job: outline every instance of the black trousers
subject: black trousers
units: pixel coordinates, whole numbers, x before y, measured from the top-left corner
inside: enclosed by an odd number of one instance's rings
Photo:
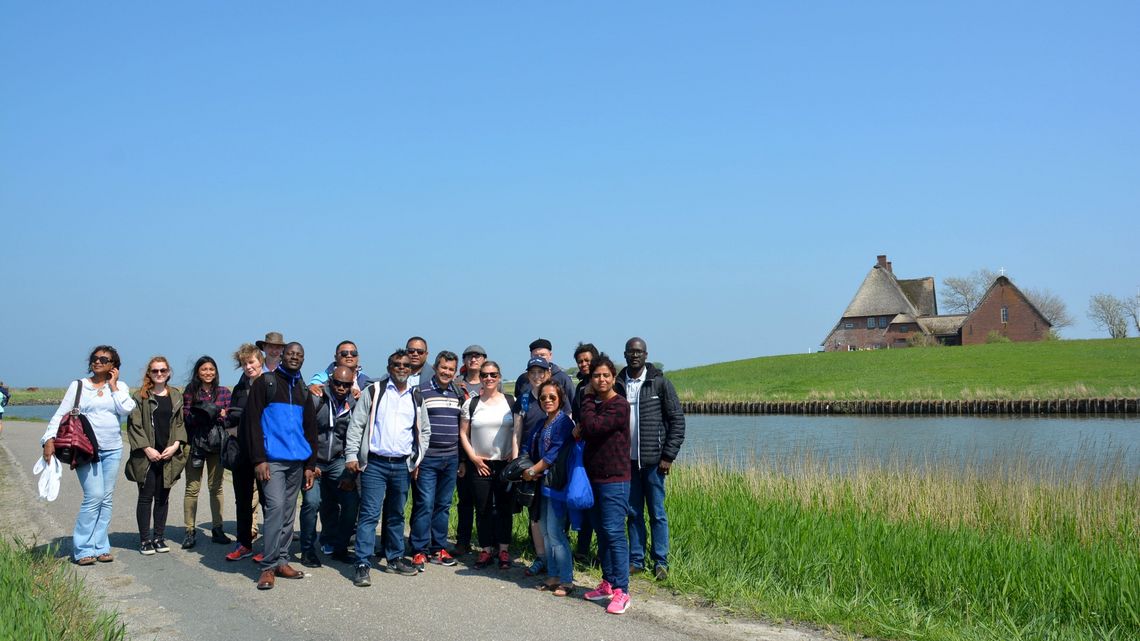
[[[475,514],[475,502],[473,489],[472,478],[475,473],[474,468],[467,460],[460,460],[460,468],[466,468],[464,476],[457,479],[457,502],[456,506],[457,514],[457,522],[456,541],[458,545],[471,545]]]
[[[256,479],[253,467],[247,460],[238,462],[231,474],[232,482],[236,504],[236,540],[245,547],[252,549],[253,539],[252,535],[253,521],[253,501]]]
[[[514,499],[507,490],[507,483],[500,479],[500,474],[508,461],[486,461],[491,472],[490,476],[479,476],[472,465],[471,474],[480,547],[487,548],[501,544],[506,545],[512,541],[512,524],[514,512]]]
[[[139,483],[139,494],[136,509],[136,515],[141,541],[150,540],[151,517],[153,509],[154,534],[153,539],[164,538],[169,505],[170,488],[163,487],[165,463],[151,463],[148,468],[146,476],[143,482]]]

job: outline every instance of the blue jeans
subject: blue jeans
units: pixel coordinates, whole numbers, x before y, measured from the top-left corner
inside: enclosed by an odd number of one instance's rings
[[[387,516],[383,533],[383,545],[386,558],[390,563],[400,558],[404,551],[404,508],[407,498],[410,476],[406,460],[390,461],[370,456],[367,466],[360,472],[360,508],[356,534],[355,552],[357,564],[368,564],[376,546],[376,529],[383,509]]]
[[[543,496],[541,500],[542,515],[540,520],[545,546],[548,577],[557,577],[561,583],[568,584],[573,583],[573,563],[568,536],[569,515],[565,503],[561,503],[561,516],[555,508],[555,501],[548,496]]]
[[[414,553],[431,554],[446,547],[451,503],[455,489],[458,466],[458,455],[438,457],[426,456],[419,466],[418,477],[413,488],[413,506],[409,544]]]
[[[591,521],[596,531],[598,543],[598,559],[602,567],[602,577],[614,588],[628,592],[629,574],[629,545],[626,536],[626,527],[629,510],[629,500],[630,482],[593,483],[594,504],[590,512]]]
[[[656,465],[638,470],[636,461],[631,461],[632,468],[629,498],[630,506],[629,529],[630,565],[640,569],[645,567],[647,532],[644,513],[648,512],[652,541],[651,556],[655,567],[667,567],[667,557],[669,549],[669,532],[665,506],[665,476]]]
[[[79,466],[76,470],[79,481],[83,491],[83,497],[73,533],[73,556],[75,560],[110,553],[111,549],[108,536],[108,529],[112,514],[113,494],[122,453],[122,448],[110,450],[99,450],[100,461]]]
[[[359,499],[359,495],[355,488],[350,490],[340,489],[340,481],[346,474],[345,459],[341,457],[333,461],[318,464],[321,475],[309,490],[302,492],[300,526],[300,542],[302,552],[314,549],[317,541],[317,518],[319,513],[322,528],[319,538],[321,544],[331,545],[336,550],[346,550],[350,536],[355,528]],[[347,477],[355,483],[355,478],[349,473]]]

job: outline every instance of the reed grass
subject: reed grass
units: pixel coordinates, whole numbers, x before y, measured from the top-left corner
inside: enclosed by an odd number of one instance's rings
[[[18,541],[0,538],[0,638],[33,641],[117,641],[126,638],[125,629],[116,614],[100,611],[84,592],[80,582],[66,562],[54,557],[53,550],[39,551]]]
[[[1079,459],[1045,469],[1026,459],[1002,466],[913,465],[909,462],[862,461],[840,473],[823,463],[797,457],[778,461],[757,461],[747,469],[728,469],[707,463],[674,466],[667,496],[672,541],[670,586],[725,606],[770,618],[808,621],[883,638],[942,639],[1140,639],[1140,481],[1128,474],[1120,459],[1105,461]]]

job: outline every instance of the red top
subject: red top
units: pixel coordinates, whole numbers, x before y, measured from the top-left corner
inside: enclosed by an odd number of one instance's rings
[[[631,449],[630,424],[630,407],[626,399],[620,395],[616,394],[607,401],[599,402],[591,395],[584,399],[581,406],[581,431],[585,446],[583,456],[584,467],[591,482],[600,483],[629,481],[631,477],[630,453]]]

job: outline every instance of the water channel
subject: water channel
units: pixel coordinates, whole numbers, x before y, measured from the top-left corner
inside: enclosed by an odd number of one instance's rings
[[[766,415],[735,416],[687,415],[687,434],[680,461],[713,460],[729,465],[752,466],[812,461],[842,468],[859,461],[904,461],[918,465],[934,464],[1000,466],[1015,460],[1033,469],[1055,469],[1073,465],[1103,467],[1112,466],[1127,474],[1140,474],[1140,417],[996,417],[820,416]],[[49,419],[56,409],[55,405],[9,406],[4,416],[11,421],[22,417]]]

